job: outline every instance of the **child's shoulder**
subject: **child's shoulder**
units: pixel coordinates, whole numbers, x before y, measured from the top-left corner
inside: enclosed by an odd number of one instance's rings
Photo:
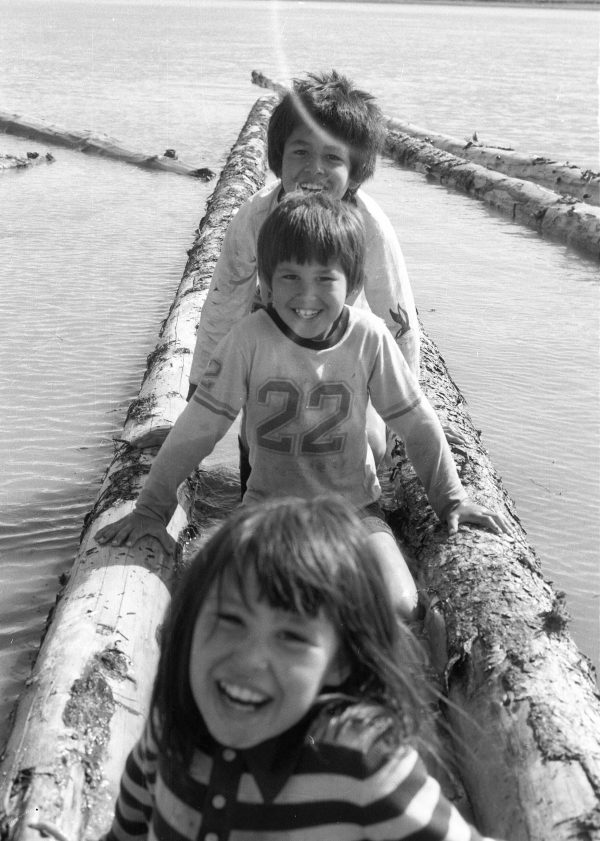
[[[357,207],[361,213],[368,234],[371,228],[381,229],[387,234],[388,230],[393,227],[389,218],[375,199],[360,188],[356,193],[355,197]]]
[[[247,216],[256,217],[260,217],[261,220],[267,216],[276,205],[281,186],[279,179],[266,185],[254,193],[240,205],[236,215],[241,218]]]
[[[410,748],[403,746],[398,722],[388,710],[375,704],[331,702],[319,710],[312,722],[307,734],[310,741],[320,748],[340,748],[353,752],[372,770],[384,764],[400,750],[404,752]]]

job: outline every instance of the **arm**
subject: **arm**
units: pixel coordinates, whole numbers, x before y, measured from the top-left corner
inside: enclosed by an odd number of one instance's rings
[[[478,831],[467,823],[453,804],[444,796],[437,781],[427,773],[425,766],[414,750],[400,747],[380,772],[389,775],[391,782],[397,784],[388,796],[390,808],[395,812],[398,829],[398,835],[392,830],[388,833],[390,837],[400,837],[408,839],[417,838],[421,841],[493,841],[493,839],[482,837]],[[405,834],[409,826],[411,831]]]
[[[512,533],[512,526],[504,516],[470,500],[459,478],[451,452],[438,417],[406,365],[404,360],[386,334],[382,332],[382,344],[372,379],[371,394],[374,405],[388,425],[405,443],[408,456],[425,489],[430,504],[441,521],[447,523],[450,535],[455,533],[462,522],[470,522],[486,527],[495,532]]]
[[[277,194],[279,187],[278,181],[274,188],[260,191],[242,205],[230,222],[225,235],[221,251],[215,267],[210,287],[202,310],[190,375],[190,385],[197,385],[205,368],[217,345],[241,319],[250,312],[257,287],[256,246],[260,225],[273,205],[273,194]]]
[[[142,841],[148,837],[154,806],[154,788],[157,766],[157,749],[151,734],[151,727],[148,721],[140,738],[127,758],[120,783],[120,790],[115,806],[115,812],[110,830],[100,841],[130,841],[134,839]],[[123,820],[127,821],[125,826]]]
[[[359,191],[357,197],[358,205],[364,220],[366,232],[366,251],[364,297],[372,312],[383,319],[391,334],[394,338],[414,376],[418,378],[420,349],[419,327],[414,298],[401,248],[391,222],[372,198]]]
[[[173,551],[174,542],[165,530],[177,506],[177,488],[204,458],[208,456],[229,428],[245,402],[246,392],[246,368],[242,351],[234,335],[223,340],[205,371],[202,380],[193,397],[177,420],[158,453],[133,511],[119,520],[96,532],[95,539],[102,544],[132,546],[145,535],[155,536],[169,555]]]

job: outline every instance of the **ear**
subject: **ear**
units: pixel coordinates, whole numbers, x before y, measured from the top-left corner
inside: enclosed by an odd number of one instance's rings
[[[340,686],[349,677],[351,669],[350,664],[344,651],[340,650],[328,668],[325,680],[323,685],[334,687]]]

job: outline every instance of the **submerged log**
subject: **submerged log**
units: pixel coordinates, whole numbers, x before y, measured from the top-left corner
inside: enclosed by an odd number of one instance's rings
[[[126,162],[145,169],[169,171],[178,174],[192,177],[207,181],[214,177],[214,173],[208,168],[197,168],[177,160],[175,151],[169,148],[162,154],[149,155],[125,148],[116,140],[106,135],[96,135],[88,131],[72,131],[38,120],[29,119],[16,114],[0,111],[0,130],[13,135],[50,143],[88,153],[92,153]]]
[[[68,583],[57,599],[37,660],[18,705],[0,768],[0,833],[3,841],[39,841],[40,831],[29,824],[49,824],[72,841],[85,837],[95,841],[109,827],[124,761],[144,722],[158,656],[157,634],[168,600],[177,565],[167,560],[153,539],[142,540],[133,549],[97,545],[93,536],[99,528],[131,511],[157,450],[141,450],[121,441],[91,512],[86,517],[80,546]],[[232,213],[246,196],[250,184],[264,176],[264,158],[255,155],[252,134],[263,131],[268,102],[262,98],[249,118],[210,200],[185,272],[194,274],[181,293],[192,300],[193,283],[206,289],[213,253]],[[239,479],[217,468],[208,476],[200,472],[198,481],[210,482],[212,505],[195,514],[194,526],[205,534],[239,501]],[[180,488],[180,504],[168,528],[173,536],[183,538],[194,496],[191,480]],[[251,119],[258,119],[260,128],[253,127]]]
[[[518,526],[514,540],[466,525],[452,538],[437,521],[401,445],[397,444],[393,475],[397,508],[393,516],[394,527],[412,557],[416,574],[429,607],[432,646],[437,652],[436,662],[445,664],[445,679],[449,701],[446,712],[460,760],[459,765],[480,830],[513,841],[599,841],[600,829],[600,697],[590,662],[580,653],[568,632],[563,599],[543,577],[540,562],[526,540],[515,511],[464,407],[464,402],[432,340],[423,332],[421,382],[441,418],[462,432],[466,444],[453,450],[462,481],[473,498],[507,512]]]
[[[277,98],[272,96],[265,96],[257,100],[221,174],[217,187],[207,204],[207,212],[200,224],[173,304],[159,334],[159,343],[148,359],[148,366],[138,399],[130,408],[122,434],[122,440],[141,448],[160,444],[185,406],[189,382],[189,374],[200,312],[204,303],[225,232],[231,218],[241,204],[264,184],[266,172],[266,127]]]
[[[54,162],[54,158],[49,152],[44,155],[37,152],[28,152],[24,155],[0,154],[0,172],[7,171],[13,169],[21,169],[26,168],[43,163],[49,163]]]
[[[420,140],[425,140],[437,148],[504,174],[536,183],[557,193],[594,205],[600,205],[600,174],[589,169],[585,170],[568,162],[558,162],[542,156],[522,153],[511,148],[501,147],[481,143],[475,136],[468,140],[462,140],[417,126],[407,121],[392,117],[386,115],[386,123],[389,130],[398,132]]]

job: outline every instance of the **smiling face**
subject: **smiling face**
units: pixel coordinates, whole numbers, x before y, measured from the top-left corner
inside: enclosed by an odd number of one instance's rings
[[[303,616],[270,606],[266,601],[259,600],[256,582],[252,576],[247,585],[247,605],[231,580],[225,580],[220,598],[215,584],[197,616],[192,643],[189,672],[192,695],[210,733],[220,744],[237,749],[250,748],[280,734],[298,722],[309,710],[325,685],[338,685],[345,674],[339,664],[341,660],[339,639],[334,627],[322,612],[313,617]]]
[[[286,193],[299,189],[309,192],[319,190],[323,190],[335,198],[342,199],[351,184],[350,176],[351,166],[350,151],[348,146],[324,130],[317,127],[312,128],[300,123],[292,132],[285,142],[282,159],[281,178],[283,188]]]
[[[271,281],[271,302],[278,315],[295,334],[304,339],[322,339],[326,337],[342,311],[347,295],[347,282],[345,273],[338,262],[334,260],[324,265],[314,261],[302,263],[292,260],[287,260],[280,263],[275,267]]]

